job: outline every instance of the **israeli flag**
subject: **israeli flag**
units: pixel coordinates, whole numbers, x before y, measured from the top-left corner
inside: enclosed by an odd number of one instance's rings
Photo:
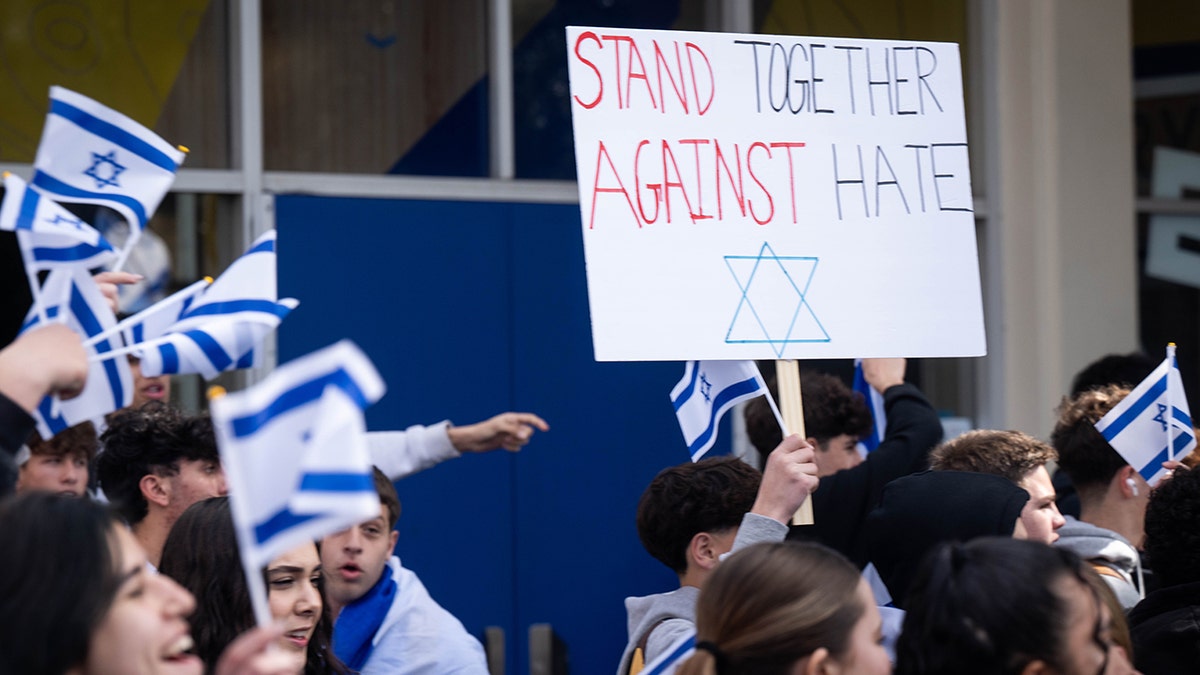
[[[872,420],[872,426],[870,434],[866,437],[861,439],[857,445],[859,454],[864,456],[877,448],[884,437],[886,432],[886,414],[884,408],[884,399],[882,394],[874,389],[867,381],[863,372],[861,359],[856,358],[853,383],[853,390],[862,394],[871,414]]]
[[[1167,350],[1167,358],[1129,394],[1094,425],[1109,444],[1153,487],[1165,476],[1164,461],[1178,459],[1190,453],[1196,446],[1197,442],[1175,355],[1175,344],[1169,344]]]
[[[299,302],[294,299],[277,300],[275,234],[273,230],[263,235],[219,277],[196,297],[180,300],[178,316],[164,326],[161,317],[168,316],[173,305],[158,310],[158,319],[133,325],[126,335],[131,344],[136,344],[144,376],[197,373],[209,379],[226,370],[260,366],[261,351],[257,348]]]
[[[676,640],[660,657],[649,663],[640,671],[640,675],[670,675],[676,672],[680,665],[695,653],[696,636],[694,630]]]
[[[297,546],[379,515],[380,501],[375,490],[362,410],[384,395],[385,385],[369,359],[350,341],[343,341],[277,368],[268,378],[250,389],[214,399],[210,406],[222,461],[230,487],[230,500],[244,566],[257,571],[277,556]]]
[[[33,414],[41,437],[47,438],[84,421],[102,421],[105,415],[131,404],[133,392],[133,380],[127,358],[110,358],[90,363],[85,387],[81,394],[67,401],[56,401],[51,396],[44,397]],[[47,322],[63,322],[85,338],[98,335],[115,326],[116,320],[106,299],[85,269],[56,268],[50,272],[43,287],[46,296],[64,298],[63,302],[46,306]],[[116,339],[102,339],[85,347],[91,356],[102,355],[120,346]],[[31,310],[21,329],[22,334],[42,324],[36,311]]]
[[[686,364],[684,376],[674,388],[670,395],[684,438],[693,461],[697,461],[706,454],[715,442],[719,422],[728,409],[740,402],[767,393],[767,388],[753,361],[690,361]]]
[[[19,177],[11,173],[4,176],[5,194],[0,210],[0,230],[16,232],[27,270],[31,273],[62,266],[76,266],[88,269],[104,266],[117,258],[114,249],[96,229],[26,183]]]
[[[185,154],[136,121],[83,95],[56,86],[50,88],[50,107],[35,160],[32,185],[64,202],[98,204],[112,208],[122,215],[130,224],[130,236],[123,250],[129,251],[173,182]]]

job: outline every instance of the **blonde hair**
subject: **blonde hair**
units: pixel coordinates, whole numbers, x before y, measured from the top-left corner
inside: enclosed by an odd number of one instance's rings
[[[697,644],[704,646],[678,668],[678,675],[702,675],[744,673],[770,675],[786,673],[798,661],[823,647],[836,657],[847,651],[851,631],[866,609],[856,591],[861,578],[858,572],[841,554],[817,544],[787,542],[752,546],[736,553],[720,565],[707,582],[697,601]]]

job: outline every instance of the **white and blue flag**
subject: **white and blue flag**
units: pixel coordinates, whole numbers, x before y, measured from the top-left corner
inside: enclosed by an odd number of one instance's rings
[[[640,671],[640,675],[670,675],[676,672],[680,665],[695,653],[696,634],[693,630],[680,637],[661,655],[656,659],[646,664],[644,668]]]
[[[767,389],[754,361],[690,361],[686,364],[684,376],[674,388],[670,395],[684,438],[693,461],[698,461],[712,446],[716,440],[719,422],[728,409],[742,401],[767,393]]]
[[[137,348],[135,352],[141,360],[140,367],[145,376],[198,373],[210,380],[222,371],[260,366],[260,346],[267,336],[299,302],[294,299],[277,300],[275,234],[274,230],[266,233],[197,296],[181,299],[179,303],[155,310],[154,320],[133,324],[126,332],[127,343]],[[177,305],[180,313],[169,322],[163,321]]]
[[[74,215],[53,200],[27,184],[17,175],[9,173],[4,176],[5,196],[0,208],[0,230],[16,232],[27,271],[32,273],[64,266],[76,266],[88,269],[99,267],[111,262],[117,257],[114,249],[95,228]]]
[[[1094,425],[1110,445],[1153,487],[1165,476],[1164,461],[1179,459],[1192,451],[1197,442],[1175,355],[1175,344],[1167,347],[1167,358],[1110,411]]]
[[[380,503],[374,485],[362,411],[385,394],[385,385],[369,359],[351,342],[346,340],[281,366],[257,386],[212,400],[210,407],[222,461],[230,486],[231,503],[244,567],[258,571],[272,559],[297,546],[379,515]]]
[[[872,425],[870,434],[860,440],[857,445],[860,455],[864,456],[877,448],[885,436],[886,428],[886,418],[883,395],[868,383],[863,372],[861,359],[856,358],[853,383],[853,390],[862,394],[870,412],[872,420]]]
[[[170,187],[185,154],[136,121],[87,97],[61,87],[50,88],[50,108],[34,163],[33,186],[65,202],[98,204],[114,209],[130,223],[130,235],[122,251],[129,251]]]
[[[133,380],[127,358],[110,358],[90,363],[85,388],[78,396],[66,401],[57,401],[49,396],[43,398],[33,413],[39,433],[47,439],[65,429],[85,421],[102,421],[104,416],[132,403]],[[63,322],[83,338],[100,335],[115,326],[116,320],[106,298],[85,269],[58,268],[50,272],[43,287],[47,297],[62,297],[63,302],[46,306],[47,322]],[[103,354],[121,346],[114,333],[112,338],[99,340],[85,347],[90,355]],[[21,329],[22,334],[42,324],[36,311],[31,310]]]

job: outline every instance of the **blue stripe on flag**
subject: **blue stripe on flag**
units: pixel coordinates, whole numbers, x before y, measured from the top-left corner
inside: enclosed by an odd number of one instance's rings
[[[262,545],[280,533],[314,518],[319,514],[296,514],[285,507],[263,522],[254,526],[254,533],[257,544]]]
[[[75,283],[73,281],[70,305],[72,312],[88,336],[93,336],[99,334],[103,328]],[[123,389],[120,376],[120,372],[114,359],[106,359],[103,363],[114,405],[118,408],[122,406],[124,400]],[[97,353],[106,353],[113,349],[108,339],[99,341],[95,346]]]
[[[643,671],[642,675],[661,675],[668,667],[680,665],[677,662],[683,655],[694,648],[696,640],[694,634],[685,640],[674,650],[664,657],[659,657],[662,659],[659,664],[652,669]]]
[[[32,256],[35,261],[44,262],[65,262],[85,260],[107,251],[112,251],[111,247],[105,246],[95,246],[88,244],[78,244],[69,248],[57,247],[36,247],[32,249]]]
[[[184,313],[181,318],[190,318],[198,316],[224,315],[240,312],[257,312],[274,315],[280,318],[285,317],[290,310],[287,306],[268,300],[229,300],[231,301],[216,302],[202,305]]]
[[[26,187],[21,203],[16,224],[15,229],[32,230],[35,220],[37,208],[41,197],[36,191]]]
[[[373,474],[328,473],[304,473],[300,483],[300,491],[337,492],[365,492],[370,493],[375,491]]]
[[[716,432],[717,414],[728,401],[758,390],[759,386],[755,378],[750,378],[731,385],[722,390],[714,399],[712,403],[712,415],[706,428],[689,447],[689,453],[693,454],[705,446],[709,438]]]
[[[1146,481],[1150,482],[1154,475],[1162,469],[1162,463],[1170,459],[1168,452],[1168,448],[1164,447],[1158,454],[1138,471]]]
[[[692,362],[692,376],[690,382],[678,398],[673,402],[674,410],[677,412],[690,398],[695,393],[697,379],[700,373],[700,362]]]
[[[162,372],[166,374],[178,373],[180,366],[178,352],[174,345],[169,343],[166,343],[159,346],[160,355],[162,363]]]
[[[263,425],[273,418],[296,408],[312,402],[321,397],[326,386],[332,385],[341,389],[361,408],[368,406],[365,396],[351,376],[342,367],[334,371],[302,383],[282,393],[274,400],[258,411],[253,413],[232,419],[230,425],[236,438],[242,438],[253,434]]]
[[[275,252],[275,239],[269,239],[271,240],[264,241],[246,251],[243,255],[247,255],[255,253],[266,252]]]
[[[168,172],[174,173],[178,167],[173,159],[136,135],[61,100],[54,99],[51,103],[50,114],[57,115],[73,123],[86,131],[117,145]]]
[[[1189,415],[1185,412],[1177,407],[1173,407],[1173,417],[1188,429],[1192,429],[1193,427],[1192,421]]]
[[[1175,438],[1173,442],[1173,457],[1178,457],[1187,445],[1191,443],[1194,437],[1192,431],[1181,431]]]
[[[251,368],[254,364],[254,350],[251,349],[241,356],[235,365],[235,369]]]
[[[148,219],[144,207],[141,202],[134,198],[122,194],[93,192],[70,186],[38,169],[33,175],[32,184],[47,191],[65,197],[68,201],[72,198],[84,201],[94,200],[96,201],[118,203],[129,209],[138,220],[137,226],[143,230]]]
[[[219,342],[206,332],[201,329],[187,330],[182,334],[190,339],[199,347],[206,358],[218,372],[225,370],[234,360],[224,349]]]
[[[55,435],[69,427],[61,413],[56,417],[51,417],[52,403],[52,397],[46,396],[40,400],[38,407],[38,412],[50,430]]]
[[[1109,442],[1123,431],[1148,407],[1155,402],[1165,393],[1167,386],[1167,375],[1165,374],[1125,410],[1121,415],[1103,430],[1102,435]]]
[[[139,322],[132,327],[132,341],[134,345],[145,341],[144,334],[144,323]]]

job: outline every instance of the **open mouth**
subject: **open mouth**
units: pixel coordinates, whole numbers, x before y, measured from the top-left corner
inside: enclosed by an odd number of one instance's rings
[[[171,643],[163,653],[162,658],[169,663],[176,665],[199,665],[199,661],[198,657],[190,653],[194,646],[193,638],[188,634],[184,634]]]
[[[298,649],[302,650],[306,648],[309,642],[309,638],[313,627],[309,626],[304,628],[289,631],[283,634],[283,638],[287,643]]]
[[[162,399],[165,394],[165,388],[160,384],[152,384],[143,388],[142,392],[145,397],[152,399]]]
[[[362,568],[353,563],[347,563],[338,568],[340,576],[347,581],[354,581],[361,577],[363,573]]]

